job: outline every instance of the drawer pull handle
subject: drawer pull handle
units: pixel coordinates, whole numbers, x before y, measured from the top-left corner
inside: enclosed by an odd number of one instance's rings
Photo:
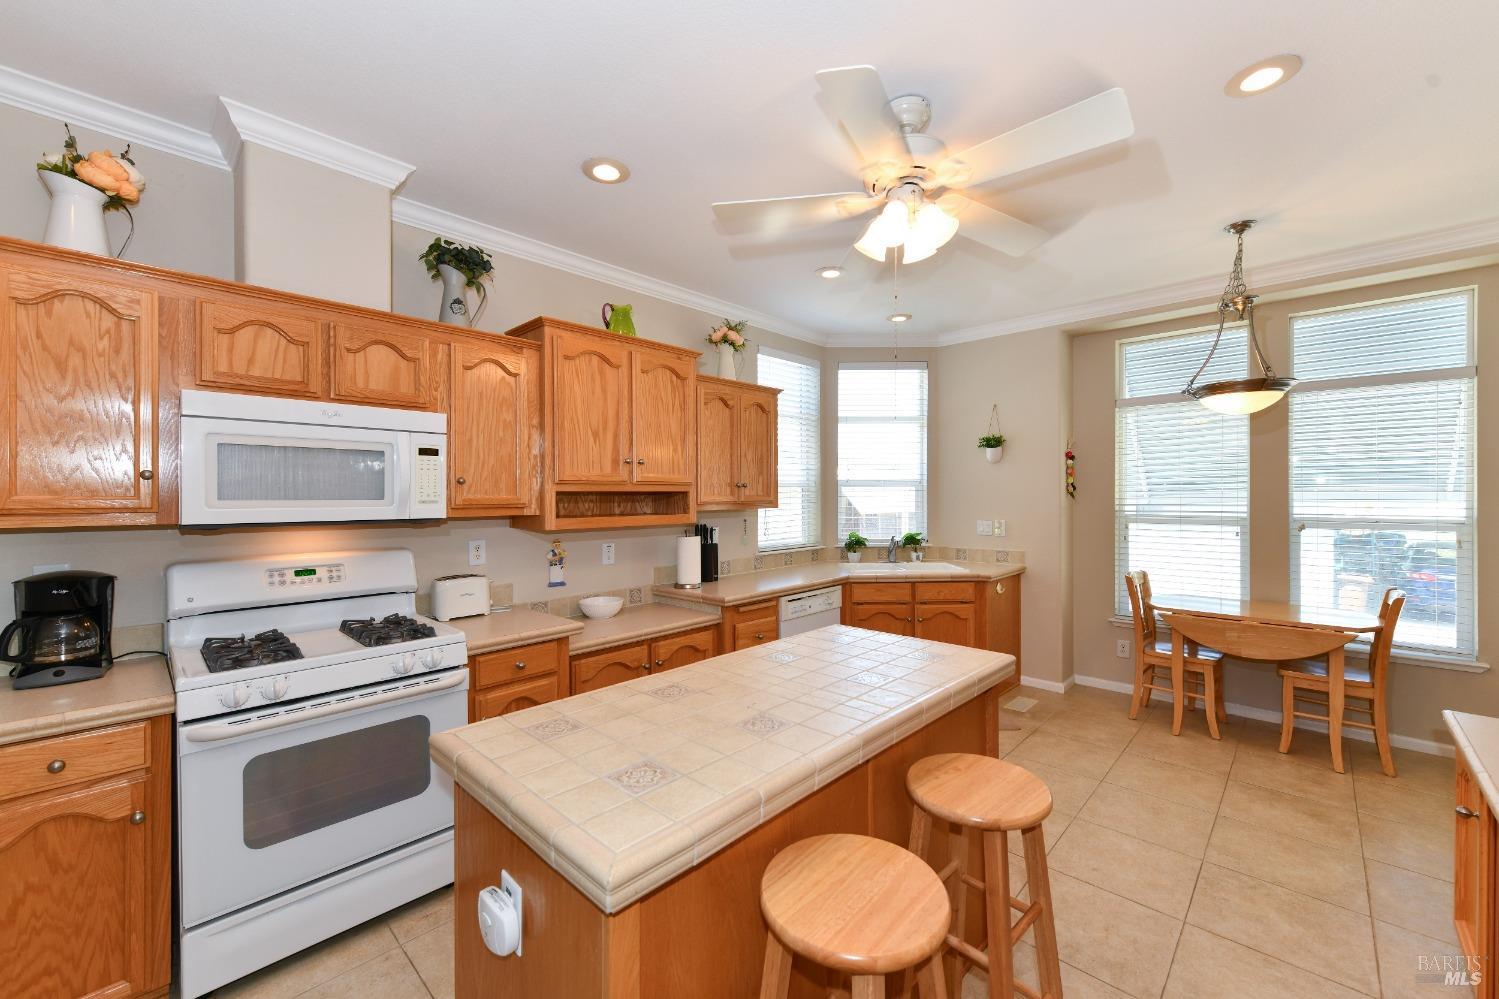
[[[996,585],[996,593],[1002,595],[1005,593],[1005,588],[1003,582],[997,582]]]
[[[60,773],[65,769],[66,765],[65,761],[61,759],[54,759],[47,766],[47,771],[52,774],[56,774]]]
[[[131,825],[139,825],[144,823],[146,818],[146,812],[139,810],[133,812],[130,818]]]
[[[1475,819],[1479,817],[1477,812],[1463,805],[1458,805],[1455,809],[1456,814],[1461,817],[1467,819]]]
[[[518,661],[514,663],[514,668],[518,671],[524,670],[526,667],[526,663],[523,661]]]
[[[143,469],[139,472],[139,476],[142,480],[149,481],[154,478],[154,471],[150,469]]]
[[[466,485],[466,477],[460,476],[455,479],[457,485]]]

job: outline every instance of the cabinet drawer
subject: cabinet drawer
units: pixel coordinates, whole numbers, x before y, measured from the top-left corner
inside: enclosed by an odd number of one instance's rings
[[[584,693],[614,684],[648,675],[650,662],[649,647],[644,642],[573,657],[571,661],[572,689],[573,694]]]
[[[0,747],[0,800],[88,781],[145,767],[148,758],[145,721],[120,726],[42,739]]]
[[[561,694],[559,673],[553,672],[545,675],[475,691],[472,695],[471,723],[557,700]]]
[[[778,638],[778,619],[774,617],[742,621],[735,624],[733,634],[735,650],[741,650],[774,641]]]
[[[480,654],[475,656],[471,665],[472,686],[480,689],[558,671],[564,659],[558,642],[545,642],[501,651]]]
[[[919,582],[914,584],[914,597],[917,602],[970,603],[975,601],[975,584],[968,582]]]
[[[850,583],[851,603],[888,603],[912,600],[912,583],[874,583]]]

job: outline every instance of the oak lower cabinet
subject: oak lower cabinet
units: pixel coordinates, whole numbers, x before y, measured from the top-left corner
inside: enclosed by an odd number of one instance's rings
[[[568,696],[566,666],[568,659],[568,640],[564,638],[502,650],[476,654],[470,659],[469,724],[541,704]]]
[[[474,339],[455,340],[450,347],[449,464],[448,504],[450,517],[489,516],[538,513],[540,497],[540,480],[544,451],[541,422],[541,351],[535,343],[515,340]]]
[[[699,509],[744,509],[777,506],[778,502],[778,397],[781,390],[699,375],[697,395],[697,502]]]
[[[170,982],[172,927],[172,727],[170,714],[155,718],[0,747],[0,912],[6,913],[7,931],[0,935],[0,968],[5,968],[7,997],[163,996]]]
[[[202,388],[308,398],[320,398],[325,394],[327,346],[324,323],[302,311],[277,309],[251,299],[202,298],[197,301],[197,385]]]
[[[0,514],[43,518],[49,515],[146,513],[157,509],[157,402],[158,294],[145,282],[135,283],[124,277],[99,277],[21,266],[0,258],[0,460]]]
[[[859,603],[851,608],[849,622],[852,626],[910,637],[913,633],[913,606],[908,602],[902,603]]]
[[[632,679],[685,666],[711,658],[719,653],[715,628],[710,626],[697,628],[627,645],[576,656],[571,660],[572,694],[580,694]]]
[[[1459,750],[1456,759],[1456,790],[1454,908],[1454,924],[1463,953],[1477,959],[1467,969],[1443,968],[1442,972],[1467,970],[1468,976],[1462,984],[1477,985],[1473,994],[1482,999],[1491,999],[1496,995],[1494,955],[1499,942],[1499,855],[1499,819],[1482,793],[1463,751]]]
[[[779,599],[771,599],[749,604],[725,607],[719,627],[720,647],[724,653],[738,651],[777,640],[779,636]]]
[[[669,670],[693,664],[713,657],[718,653],[715,628],[708,627],[656,639],[651,642],[650,653],[653,672]]]
[[[1020,576],[1014,575],[1002,579],[898,582],[873,581],[848,583],[849,597],[844,606],[844,623],[877,631],[1009,653],[1020,659]]]

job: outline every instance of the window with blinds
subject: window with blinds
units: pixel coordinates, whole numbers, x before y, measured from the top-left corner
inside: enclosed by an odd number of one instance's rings
[[[782,389],[778,401],[778,507],[759,512],[759,549],[764,551],[815,546],[819,543],[820,435],[820,369],[818,364],[773,353],[762,348],[758,356],[758,384]]]
[[[1385,589],[1396,586],[1408,594],[1394,641],[1401,648],[1464,656],[1475,654],[1475,371],[1472,360],[1473,293],[1462,291],[1291,317],[1293,372],[1300,381],[1290,399],[1291,546],[1290,557],[1292,599],[1311,606],[1377,612]]]
[[[1215,329],[1121,341],[1118,348],[1118,390],[1116,394],[1116,542],[1115,577],[1116,613],[1130,614],[1123,578],[1126,572],[1145,569],[1155,592],[1242,599],[1248,589],[1248,417],[1216,413],[1180,393],[1211,348]],[[1245,376],[1248,366],[1247,335],[1242,327],[1230,327],[1202,378],[1203,382]]]
[[[856,530],[874,543],[909,532],[926,532],[927,365],[918,363],[845,363],[838,368],[838,528],[840,540]]]

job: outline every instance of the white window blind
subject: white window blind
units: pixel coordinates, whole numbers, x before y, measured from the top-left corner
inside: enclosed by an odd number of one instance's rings
[[[759,514],[759,548],[763,551],[814,546],[819,542],[820,502],[820,368],[816,363],[773,354],[762,348],[758,356],[758,384],[782,389],[778,402],[778,508],[761,510]]]
[[[1130,613],[1122,576],[1129,571],[1146,570],[1155,593],[1241,599],[1248,590],[1248,417],[1217,414],[1180,393],[1206,355],[1216,331],[1208,329],[1119,343],[1119,380],[1116,407],[1116,613]],[[1248,364],[1247,339],[1243,327],[1229,328],[1202,381],[1244,377]]]
[[[856,530],[875,543],[910,531],[926,533],[927,375],[925,363],[849,364],[840,364],[838,374],[838,529],[840,539]]]
[[[1294,375],[1301,380],[1290,399],[1291,525],[1291,584],[1293,600],[1312,606],[1375,612],[1387,587],[1400,587],[1408,596],[1394,639],[1398,647],[1467,656],[1475,654],[1475,373],[1472,365],[1472,293],[1465,291],[1291,317]]]

